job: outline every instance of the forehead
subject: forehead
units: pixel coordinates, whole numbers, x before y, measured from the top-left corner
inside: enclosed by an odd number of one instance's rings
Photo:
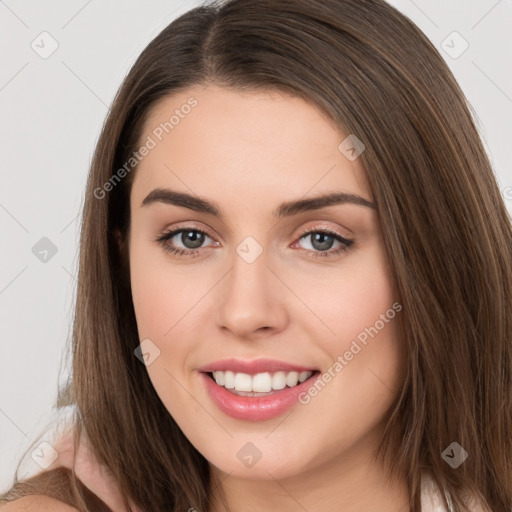
[[[244,202],[250,199],[282,201],[283,195],[292,198],[335,190],[362,195],[371,201],[371,193],[360,161],[348,159],[339,146],[348,136],[318,107],[298,97],[277,91],[242,92],[211,85],[184,90],[162,99],[151,109],[143,128],[140,145],[152,146],[138,165],[132,190],[133,201],[139,203],[151,188],[166,186],[204,196],[224,196],[227,200]]]

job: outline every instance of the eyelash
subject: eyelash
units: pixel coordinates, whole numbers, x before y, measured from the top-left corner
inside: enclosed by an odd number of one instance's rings
[[[346,238],[333,231],[326,228],[312,228],[301,233],[298,239],[299,240],[313,234],[319,233],[329,235],[342,244],[338,249],[326,251],[316,251],[305,249],[306,252],[311,253],[313,257],[334,257],[346,252],[352,247],[354,241]],[[201,254],[203,248],[186,250],[171,246],[166,242],[171,239],[176,235],[183,232],[193,232],[203,234],[213,239],[207,232],[193,227],[185,227],[162,233],[155,241],[161,245],[165,251],[172,253],[178,256],[190,257],[194,258]]]

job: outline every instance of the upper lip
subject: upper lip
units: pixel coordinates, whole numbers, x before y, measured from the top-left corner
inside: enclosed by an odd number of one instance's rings
[[[257,374],[258,373],[283,371],[288,372],[295,371],[299,372],[306,371],[316,371],[316,368],[308,367],[272,359],[241,360],[243,359],[230,358],[216,361],[199,368],[199,371],[203,372],[224,371],[231,371],[235,373]]]

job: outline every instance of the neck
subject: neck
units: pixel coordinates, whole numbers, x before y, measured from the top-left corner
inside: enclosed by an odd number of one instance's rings
[[[223,472],[212,466],[213,502],[212,512],[233,512],[242,510],[246,512],[260,512],[277,509],[281,512],[294,512],[306,510],[338,510],[344,512],[359,512],[363,510],[370,512],[409,512],[409,491],[405,476],[398,482],[390,482],[384,469],[373,460],[369,458],[347,456],[343,455],[295,475],[276,479],[269,470],[267,479],[253,479],[241,478]],[[222,502],[220,489],[226,500],[226,505]]]

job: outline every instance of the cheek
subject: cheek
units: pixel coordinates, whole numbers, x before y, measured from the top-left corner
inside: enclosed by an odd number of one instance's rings
[[[298,280],[297,293],[309,307],[313,314],[305,317],[303,328],[307,329],[312,339],[318,340],[321,334],[321,343],[327,348],[329,353],[333,353],[333,349],[341,350],[359,335],[363,339],[368,330],[378,322],[377,327],[382,333],[391,331],[391,322],[382,323],[381,314],[385,321],[398,315],[392,307],[398,298],[394,291],[393,278],[385,254],[377,244],[340,262],[339,268],[324,268],[314,273],[306,274]]]
[[[325,387],[319,386],[323,399],[315,400],[316,407],[328,409],[332,403],[339,403],[342,416],[347,410],[358,411],[355,417],[377,419],[389,405],[394,393],[401,386],[404,357],[400,312],[402,308],[394,287],[394,282],[385,256],[379,246],[340,266],[340,272],[331,272],[321,280],[303,281],[302,292],[314,306],[315,316],[302,320],[301,329],[309,332],[308,338],[315,341],[327,356],[323,369]],[[333,412],[318,410],[319,417],[331,417]],[[304,397],[305,403],[316,396],[314,390],[311,397]]]
[[[146,368],[150,379],[156,392],[172,416],[180,418],[186,410],[191,417],[200,417],[201,409],[183,390],[179,383],[183,381],[182,375],[190,352],[194,347],[189,343],[176,343],[178,339],[186,340],[190,334],[191,320],[194,314],[193,306],[199,300],[200,292],[191,282],[190,278],[181,273],[179,267],[171,268],[165,256],[141,244],[134,244],[130,249],[130,264],[132,297],[140,341],[150,339],[159,349],[158,355]]]
[[[194,315],[194,306],[200,298],[206,285],[204,280],[197,281],[185,265],[172,265],[163,249],[157,249],[142,243],[133,243],[130,249],[130,265],[132,296],[140,336],[162,340],[172,337],[176,331]]]
[[[345,286],[341,294],[341,308],[337,311],[331,311],[334,324],[334,329],[343,340],[356,338],[363,341],[372,334],[377,335],[374,329],[378,330],[378,335],[384,337],[390,335],[392,320],[395,316],[395,311],[392,307],[396,301],[390,279],[383,268],[374,267],[354,274],[345,280]]]
[[[287,312],[291,324],[300,328],[307,339],[319,344],[333,357],[348,351],[352,341],[358,339],[363,343],[374,338],[371,334],[376,323],[380,338],[393,338],[393,325],[382,324],[381,315],[388,319],[387,312],[395,313],[392,307],[397,298],[394,294],[391,275],[383,251],[376,245],[340,263],[338,268],[324,266],[309,267],[307,272],[292,266],[284,266],[279,270],[285,282],[293,283],[293,291],[300,300],[295,300]],[[135,243],[130,248],[130,268],[133,300],[140,337],[164,341],[184,336],[190,340],[194,331],[202,328],[206,319],[204,309],[206,303],[212,304],[211,294],[220,273],[205,268],[200,264],[172,264],[162,250],[155,251],[141,243]],[[304,305],[311,314],[305,315]],[[383,341],[382,346],[383,352],[387,346]],[[201,304],[206,295],[210,296]]]
[[[164,312],[172,309],[175,295],[168,290],[165,293],[165,278],[158,266],[147,264],[147,260],[138,257],[135,250],[131,263],[131,278],[132,296],[138,329],[140,337],[149,338],[160,338],[170,327],[169,323],[171,319]]]

